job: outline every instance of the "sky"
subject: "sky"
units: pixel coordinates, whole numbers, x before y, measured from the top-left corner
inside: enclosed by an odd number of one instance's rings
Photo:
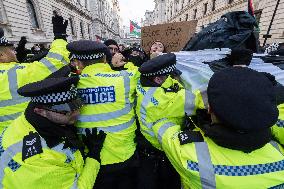
[[[141,18],[145,19],[144,18],[144,15],[146,10],[153,10],[155,5],[154,2],[154,0],[119,0],[120,10],[121,13],[120,13],[123,19],[123,25],[129,26],[129,20],[131,20],[136,21],[140,26],[141,24]]]

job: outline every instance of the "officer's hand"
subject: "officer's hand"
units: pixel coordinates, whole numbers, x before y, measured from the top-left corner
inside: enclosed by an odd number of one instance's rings
[[[112,58],[112,63],[113,67],[120,67],[124,66],[127,62],[125,62],[125,57],[120,53],[116,53]]]
[[[83,136],[83,140],[85,144],[88,148],[89,150],[89,154],[88,152],[87,157],[89,157],[95,159],[100,162],[100,152],[103,146],[103,145],[106,135],[103,131],[100,131],[98,134],[96,128],[95,128],[90,131],[90,129],[86,129],[86,136]]]
[[[62,16],[57,15],[57,14],[55,11],[53,18],[52,16],[53,32],[56,40],[57,39],[66,39],[67,35],[66,32],[68,24],[68,20],[64,20]]]

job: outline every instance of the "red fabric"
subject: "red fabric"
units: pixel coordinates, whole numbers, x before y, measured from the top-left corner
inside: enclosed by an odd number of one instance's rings
[[[248,0],[248,11],[250,15],[254,16],[254,11],[253,4],[253,0]]]
[[[134,26],[132,23],[132,21],[130,21],[130,33],[132,33],[133,32],[135,27]]]

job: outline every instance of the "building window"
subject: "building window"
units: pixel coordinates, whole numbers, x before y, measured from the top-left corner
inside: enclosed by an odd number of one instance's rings
[[[234,0],[229,0],[228,3],[230,4],[234,2]]]
[[[208,3],[205,3],[204,6],[204,15],[208,14],[207,13],[207,9],[208,11],[207,7],[208,9]]]
[[[69,22],[71,33],[74,37],[75,36],[74,23],[73,18],[71,17],[69,17]]]
[[[186,16],[185,20],[188,21],[188,14],[186,14]]]
[[[88,25],[88,29],[89,39],[93,39],[92,38],[91,25],[89,23]]]
[[[194,9],[193,19],[196,19],[197,17],[197,9]]]
[[[84,38],[84,32],[83,27],[83,23],[84,22],[80,21],[80,30],[82,38]]]
[[[30,1],[32,0],[27,0],[27,6],[28,12],[30,19],[32,27],[33,28],[39,28],[39,25],[35,9],[34,4]]]
[[[215,11],[216,7],[216,0],[213,0],[212,3],[212,11]]]

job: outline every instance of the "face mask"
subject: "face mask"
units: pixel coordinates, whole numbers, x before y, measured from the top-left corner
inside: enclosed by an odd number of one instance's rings
[[[128,61],[133,63],[135,66],[139,67],[144,63],[141,57],[140,56],[136,56],[130,55],[128,59]]]

